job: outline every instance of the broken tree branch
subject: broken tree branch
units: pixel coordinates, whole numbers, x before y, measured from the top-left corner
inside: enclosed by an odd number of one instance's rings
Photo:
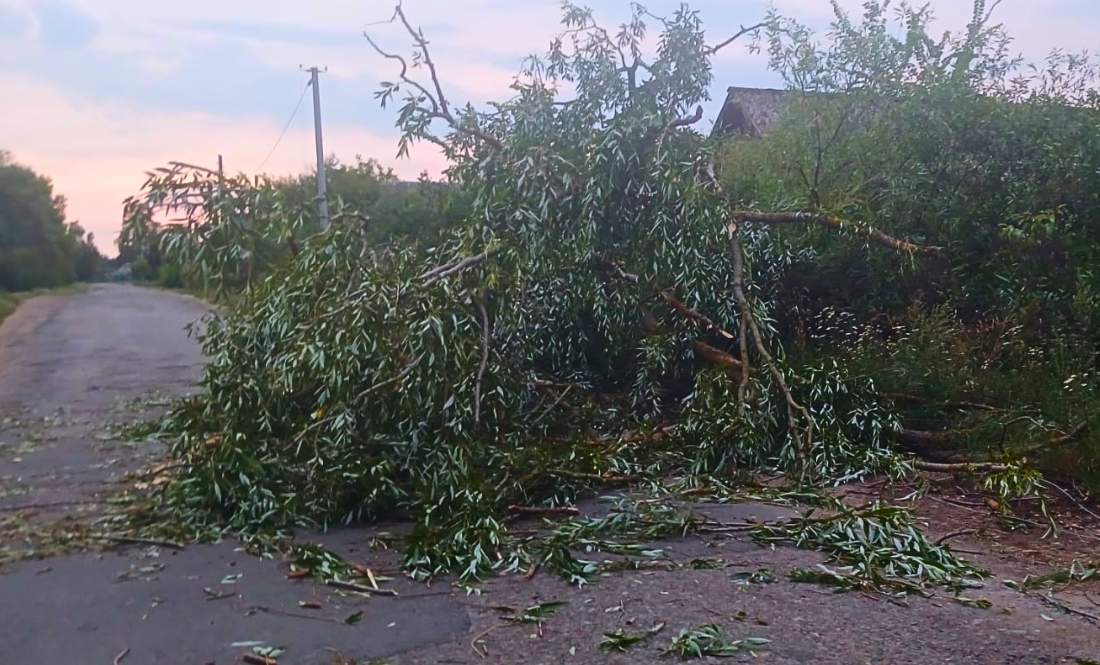
[[[885,247],[909,254],[936,255],[942,252],[941,247],[919,245],[894,238],[877,229],[828,215],[808,212],[770,213],[747,211],[736,211],[732,213],[733,219],[740,223],[748,222],[769,225],[778,225],[808,223],[815,224],[842,231],[851,231]]]
[[[977,533],[977,529],[971,528],[966,528],[951,532],[941,537],[935,541],[935,545],[940,545],[953,538],[965,535],[971,535]]]
[[[806,458],[812,448],[814,421],[808,410],[796,401],[783,374],[779,369],[773,357],[768,350],[754,317],[750,314],[743,314],[745,324],[758,354],[784,396],[788,407],[788,426],[797,443],[796,449],[800,460],[800,473],[804,476],[807,470]],[[731,225],[729,231],[735,265],[744,265],[744,255],[736,225]],[[738,286],[734,290],[734,297],[741,312],[748,312],[749,303],[742,287]],[[796,413],[801,416],[806,422],[805,440],[803,440]]]

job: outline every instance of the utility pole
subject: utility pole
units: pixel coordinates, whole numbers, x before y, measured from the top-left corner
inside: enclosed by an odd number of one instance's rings
[[[323,146],[319,84],[319,77],[320,71],[316,66],[307,70],[311,75],[311,82],[313,97],[317,170],[316,174],[317,182],[317,194],[321,231],[327,231],[329,226],[329,214],[327,202],[327,180],[325,166],[325,158]]]

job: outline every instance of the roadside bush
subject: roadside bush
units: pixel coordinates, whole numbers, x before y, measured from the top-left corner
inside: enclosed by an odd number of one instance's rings
[[[181,269],[178,265],[171,263],[163,263],[157,272],[157,282],[162,286],[166,288],[180,288],[184,286]]]

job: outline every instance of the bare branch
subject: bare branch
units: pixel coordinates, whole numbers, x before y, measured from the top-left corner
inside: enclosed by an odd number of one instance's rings
[[[407,19],[402,7],[399,3],[395,9],[394,17],[390,20],[399,19],[423,55],[425,64],[428,68],[434,89],[434,94],[423,85],[408,76],[408,64],[402,56],[384,51],[366,32],[362,33],[377,53],[388,59],[396,60],[401,66],[400,77],[402,81],[415,88],[430,102],[432,107],[428,117],[444,120],[454,131],[476,137],[498,149],[503,149],[503,143],[497,138],[476,127],[462,126],[450,111],[450,107],[441,85],[435,63],[431,57],[427,41],[421,31],[413,28]],[[427,139],[449,151],[451,148],[437,138],[426,135]]]
[[[433,109],[432,113],[433,117],[446,118],[440,112],[440,106],[435,98],[423,85],[408,77],[408,65],[404,58],[400,55],[384,51],[370,36],[365,30],[363,34],[367,41],[379,54],[385,58],[395,60],[400,64],[401,68],[399,76],[402,81],[418,89],[422,94],[426,98],[431,102]]]
[[[413,37],[424,56],[424,61],[428,68],[436,91],[438,100],[443,116],[447,118],[451,118],[448,104],[440,83],[435,65],[431,58],[427,42],[421,30],[414,30],[408,21],[400,3],[395,7],[395,15],[399,18],[409,34]]]
[[[720,43],[712,47],[707,47],[704,51],[704,55],[713,55],[721,49],[725,47],[747,34],[755,32],[769,25],[769,22],[766,21],[747,27],[742,26],[738,32],[731,37]]]
[[[734,211],[731,216],[739,223],[747,222],[770,225],[777,225],[807,223],[815,224],[842,231],[851,231],[885,247],[910,254],[937,255],[942,252],[942,247],[918,245],[894,238],[877,229],[828,215],[808,212],[768,213],[749,211]]]

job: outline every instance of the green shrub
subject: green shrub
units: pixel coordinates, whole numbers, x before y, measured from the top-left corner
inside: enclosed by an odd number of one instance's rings
[[[163,263],[157,271],[157,282],[162,286],[166,288],[182,288],[184,285],[181,268],[176,263]]]

